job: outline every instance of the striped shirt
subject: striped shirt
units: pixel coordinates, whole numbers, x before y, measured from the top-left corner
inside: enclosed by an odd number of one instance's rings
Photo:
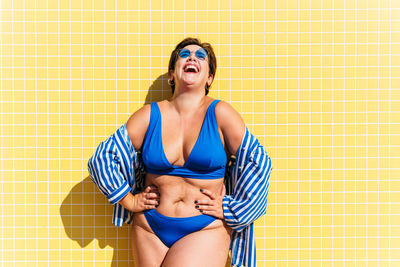
[[[223,199],[223,210],[226,223],[233,231],[230,247],[233,266],[243,266],[251,267],[256,266],[256,253],[253,222],[266,213],[270,174],[272,169],[271,160],[260,143],[246,128],[243,139],[236,153],[236,163],[227,165],[225,180],[227,192]],[[113,219],[113,224],[117,226],[132,222],[132,213],[121,206],[118,202],[129,192],[135,194],[144,184],[144,165],[139,152],[133,146],[124,123],[118,130],[99,145],[94,154],[88,161],[88,168],[91,178],[101,191],[114,206]]]

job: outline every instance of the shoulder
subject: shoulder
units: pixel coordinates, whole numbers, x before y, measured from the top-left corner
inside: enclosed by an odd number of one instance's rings
[[[126,126],[128,133],[133,145],[137,150],[141,148],[143,141],[145,135],[150,121],[151,108],[151,104],[146,104],[131,115],[126,124]]]
[[[219,126],[222,129],[226,127],[233,128],[237,130],[241,130],[243,128],[244,130],[245,125],[243,120],[240,114],[228,103],[226,101],[220,100],[215,107],[215,115]]]
[[[245,124],[241,116],[230,104],[222,100],[217,103],[215,107],[215,115],[217,122],[218,126],[221,130],[225,140],[228,149],[231,154],[235,154],[237,149],[240,145],[245,131]]]
[[[151,104],[145,104],[144,106],[139,109],[131,115],[127,122],[127,128],[133,127],[137,126],[135,124],[147,122],[147,125],[150,120],[151,106]]]
[[[240,114],[227,102],[222,100],[218,100],[220,101],[216,104],[215,109],[216,116],[223,118],[225,118],[232,117],[237,119],[241,118]]]

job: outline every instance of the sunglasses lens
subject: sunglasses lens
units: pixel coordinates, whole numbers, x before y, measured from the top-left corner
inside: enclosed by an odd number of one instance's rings
[[[199,59],[204,61],[207,56],[207,51],[205,49],[201,48],[195,52],[195,56]],[[191,52],[189,49],[183,48],[185,49],[181,49],[178,54],[180,58],[186,58],[190,56]]]
[[[196,53],[195,52],[197,58],[203,60],[207,57],[207,52],[202,48],[201,48],[197,50]]]
[[[190,50],[186,49],[181,49],[179,53],[179,57],[183,58],[187,58],[190,54]]]

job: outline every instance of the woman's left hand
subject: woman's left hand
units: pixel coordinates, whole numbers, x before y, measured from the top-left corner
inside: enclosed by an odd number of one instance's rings
[[[224,219],[223,210],[223,205],[222,205],[224,194],[225,196],[225,187],[224,185],[222,189],[220,195],[217,194],[205,189],[200,189],[200,193],[201,192],[209,198],[198,200],[195,201],[195,208],[199,210],[202,213],[208,215],[213,216],[220,219]]]

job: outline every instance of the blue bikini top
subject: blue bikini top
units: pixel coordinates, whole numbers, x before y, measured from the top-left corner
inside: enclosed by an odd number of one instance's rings
[[[155,101],[151,105],[151,112],[149,125],[144,139],[142,151],[142,157],[145,167],[146,172],[156,174],[178,176],[187,178],[202,179],[214,179],[223,178],[225,174],[225,167],[227,162],[227,158],[219,133],[215,116],[215,106],[219,100],[214,100],[208,107],[206,113],[198,138],[184,165],[180,166],[173,165],[167,160],[162,143],[161,126],[161,113],[158,105]]]

